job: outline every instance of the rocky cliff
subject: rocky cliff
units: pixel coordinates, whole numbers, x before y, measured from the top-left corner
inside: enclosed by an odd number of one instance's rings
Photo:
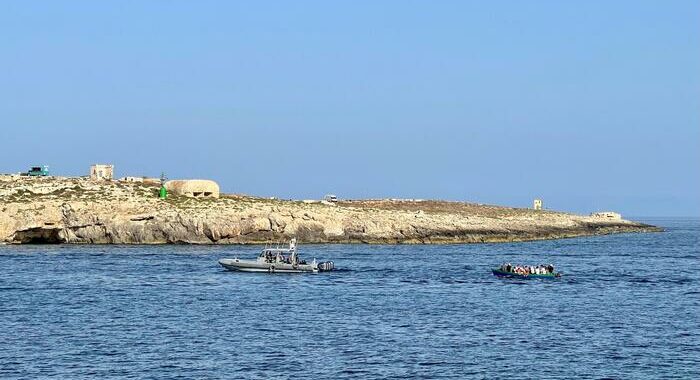
[[[352,201],[332,203],[274,200],[243,196],[223,196],[218,199],[196,199],[172,196],[165,200],[157,199],[157,187],[137,183],[97,182],[76,178],[52,178],[0,177],[0,242],[9,243],[159,244],[164,243],[226,244],[283,241],[296,236],[301,242],[362,243],[447,243],[520,241],[627,232],[642,232],[659,231],[656,227],[619,219],[613,220],[555,212],[437,201]]]

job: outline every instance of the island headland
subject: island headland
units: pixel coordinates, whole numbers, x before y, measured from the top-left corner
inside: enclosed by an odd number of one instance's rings
[[[225,195],[198,198],[172,193],[164,199],[159,198],[160,184],[156,182],[123,180],[119,181],[64,177],[25,177],[15,176],[0,176],[0,243],[164,244],[173,243],[200,244],[247,244],[285,241],[293,237],[304,243],[349,243],[412,244],[508,242],[564,238],[617,233],[661,231],[658,227],[599,214],[586,216],[560,212],[432,200],[391,200],[303,201],[272,199],[241,195]],[[181,190],[188,184],[173,184]]]

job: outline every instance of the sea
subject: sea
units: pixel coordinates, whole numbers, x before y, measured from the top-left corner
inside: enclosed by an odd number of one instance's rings
[[[0,379],[433,379],[503,378],[562,379],[700,379],[700,219],[643,219],[667,229],[662,233],[625,234],[518,243],[439,245],[300,245],[300,255],[306,259],[333,260],[338,271],[318,274],[265,274],[228,272],[217,264],[217,259],[229,257],[255,258],[261,246],[208,246],[0,245]],[[493,277],[491,269],[505,262],[529,264],[551,263],[564,274],[559,280],[518,280]]]

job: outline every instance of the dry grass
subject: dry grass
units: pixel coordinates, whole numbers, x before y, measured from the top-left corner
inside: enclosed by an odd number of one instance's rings
[[[339,207],[350,207],[364,209],[374,209],[394,211],[402,211],[417,212],[422,211],[426,213],[439,214],[458,214],[467,216],[500,217],[506,217],[519,216],[537,213],[546,213],[549,211],[536,211],[531,209],[503,207],[499,206],[470,203],[447,201],[425,200],[418,201],[408,200],[354,200],[337,202]]]

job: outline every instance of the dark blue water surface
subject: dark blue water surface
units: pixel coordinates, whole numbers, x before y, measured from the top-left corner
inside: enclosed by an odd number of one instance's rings
[[[259,246],[0,246],[0,378],[470,378],[520,377],[535,378],[700,378],[700,220],[650,220],[667,228],[665,233],[632,234],[513,244],[418,246],[302,245],[300,252],[305,258],[332,259],[342,271],[317,275],[251,274],[226,272],[216,263],[219,258],[235,255],[255,257]],[[565,273],[563,279],[522,281],[494,278],[489,269],[505,261],[528,263],[552,262]]]

